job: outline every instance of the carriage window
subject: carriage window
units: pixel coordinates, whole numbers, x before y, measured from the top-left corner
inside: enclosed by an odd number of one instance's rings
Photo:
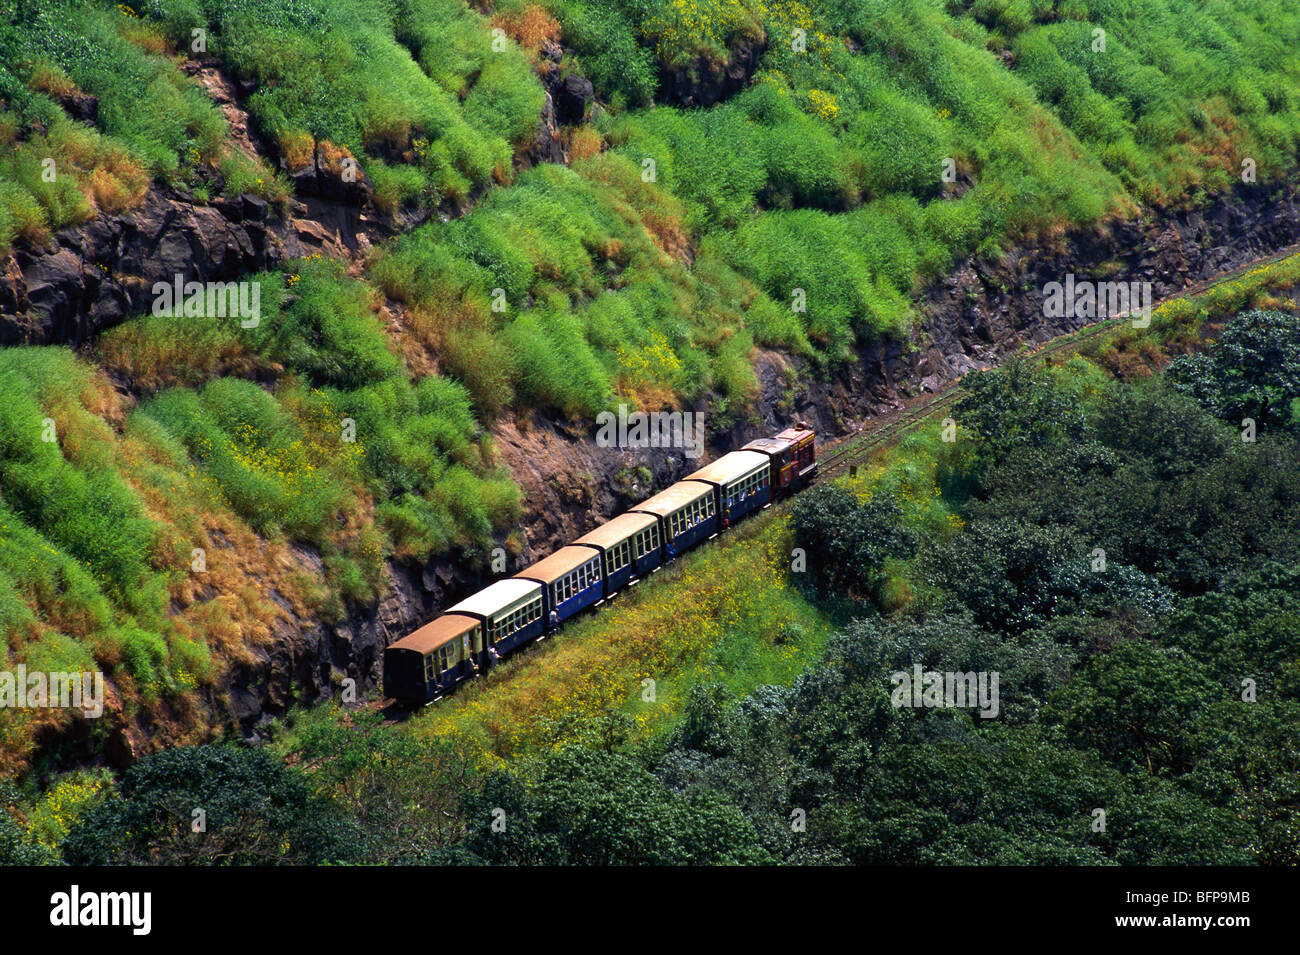
[[[729,503],[734,500],[743,500],[751,494],[759,492],[767,486],[768,469],[764,468],[730,485],[728,491]]]
[[[643,557],[657,550],[659,546],[658,533],[658,523],[656,522],[637,535],[636,540],[636,554],[637,558]]]
[[[436,679],[436,675],[437,671],[436,666],[435,653],[431,653],[424,657],[424,677],[426,682],[431,682]]]
[[[674,536],[699,525],[714,514],[713,497],[711,492],[685,506],[673,516],[677,526],[673,529]]]
[[[606,552],[606,574],[612,574],[622,569],[629,561],[629,551],[632,541],[628,539],[617,544]]]

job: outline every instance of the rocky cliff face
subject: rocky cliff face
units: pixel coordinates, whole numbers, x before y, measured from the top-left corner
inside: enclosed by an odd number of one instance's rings
[[[201,204],[188,194],[155,182],[139,207],[121,214],[101,217],[57,233],[46,246],[19,242],[0,273],[0,345],[83,345],[103,330],[152,309],[155,283],[173,284],[178,274],[186,282],[230,282],[285,260],[317,253],[352,259],[385,231],[373,213],[364,185],[336,183],[336,188],[321,187],[313,176],[314,191],[303,191],[304,201],[294,203],[285,217],[257,196],[246,195]]]

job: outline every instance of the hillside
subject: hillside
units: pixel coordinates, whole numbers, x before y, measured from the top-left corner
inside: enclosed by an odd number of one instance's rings
[[[1206,4],[1180,0],[799,2],[504,2],[468,5],[462,0],[163,0],[141,3],[0,2],[0,404],[0,618],[9,664],[54,670],[104,669],[110,686],[106,719],[92,723],[54,712],[5,714],[0,739],[6,773],[108,763],[122,768],[163,745],[253,735],[295,704],[338,698],[347,679],[374,693],[382,648],[487,580],[492,547],[526,563],[683,473],[680,456],[596,452],[594,416],[619,405],[704,411],[714,454],[799,415],[832,438],[907,397],[1059,331],[1037,308],[1042,285],[1066,272],[1149,280],[1159,295],[1300,239],[1294,180],[1300,120],[1300,13],[1281,0]],[[256,286],[256,317],[159,308],[157,286],[181,280]]]
[[[76,864],[231,860],[243,863],[499,864],[1296,865],[1297,689],[1300,417],[1299,255],[1159,309],[1148,331],[1121,325],[1063,351],[1013,357],[1002,370],[973,374],[960,385],[955,442],[936,415],[864,457],[858,475],[817,485],[694,552],[614,603],[434,705],[398,720],[358,707],[317,707],[293,712],[266,748],[178,747],[144,758],[118,782],[94,773],[69,774],[39,799],[19,800],[27,834],[0,831],[29,860],[60,856]],[[898,706],[895,677],[915,670],[991,672],[1002,679],[980,710]],[[172,823],[195,803],[211,808],[212,834],[195,841]],[[1242,442],[1237,420],[1244,411],[1263,425],[1254,442]],[[795,545],[806,549],[807,566],[787,560]],[[1215,334],[1192,355],[1168,356]]]

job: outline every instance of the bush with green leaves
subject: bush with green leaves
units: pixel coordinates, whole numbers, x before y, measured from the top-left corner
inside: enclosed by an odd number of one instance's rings
[[[919,544],[916,534],[901,524],[899,504],[891,497],[881,494],[861,503],[847,488],[825,484],[802,494],[794,502],[790,523],[793,545],[804,551],[807,561],[806,578],[799,578],[817,592],[865,600],[877,600],[883,579],[883,567],[890,558],[914,558]]]
[[[1241,425],[1248,417],[1259,427],[1288,426],[1300,430],[1300,419],[1294,413],[1296,403],[1300,398],[1300,315],[1272,310],[1250,310],[1239,314],[1229,321],[1211,348],[1203,352],[1176,358],[1166,371],[1166,377],[1177,390],[1192,397],[1210,413],[1235,425]]]
[[[332,802],[313,794],[303,775],[259,750],[214,746],[176,747],[146,756],[127,771],[117,792],[89,811],[77,823],[62,845],[64,860],[73,865],[143,864],[166,865],[306,865],[351,861],[360,849],[361,835]],[[194,825],[202,812],[202,827]]]

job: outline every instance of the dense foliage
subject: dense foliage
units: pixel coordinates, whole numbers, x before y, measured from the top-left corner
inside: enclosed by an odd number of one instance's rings
[[[140,864],[159,865],[298,865],[348,860],[356,848],[357,831],[332,803],[313,796],[301,774],[261,752],[208,746],[172,748],[144,758],[127,772],[118,790],[85,812],[64,843],[64,859],[74,865]]]

